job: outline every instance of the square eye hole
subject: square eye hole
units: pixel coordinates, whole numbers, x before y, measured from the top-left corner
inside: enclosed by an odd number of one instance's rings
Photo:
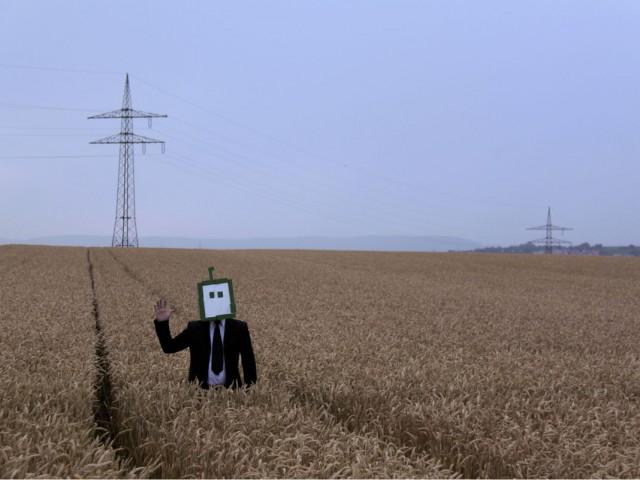
[[[211,291],[210,293],[209,291],[209,297],[210,299],[214,299],[215,297],[215,292]]]
[[[222,298],[223,297],[223,293],[224,292],[221,291],[217,292],[217,296],[218,298]]]

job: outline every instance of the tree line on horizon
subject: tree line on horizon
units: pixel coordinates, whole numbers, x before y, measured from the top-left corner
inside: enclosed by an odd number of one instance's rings
[[[625,246],[605,246],[601,244],[590,245],[588,242],[573,246],[553,246],[553,254],[570,255],[612,256],[640,256],[640,246],[631,245]],[[541,254],[545,252],[545,245],[537,245],[530,242],[518,245],[503,247],[489,247],[474,249],[473,252],[482,253],[516,253]]]

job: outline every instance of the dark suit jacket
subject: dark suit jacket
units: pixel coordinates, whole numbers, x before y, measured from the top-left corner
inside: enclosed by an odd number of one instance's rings
[[[168,354],[178,352],[190,348],[190,356],[189,381],[197,381],[204,388],[208,388],[208,379],[209,359],[211,355],[210,321],[190,321],[185,329],[175,337],[170,336],[169,321],[162,321],[154,320],[155,328],[163,351]],[[235,319],[226,319],[224,335],[224,355],[226,374],[225,388],[243,386],[243,381],[239,374],[238,361],[241,356],[244,378],[244,384],[249,385],[255,383],[257,379],[255,360],[248,327],[245,322]]]

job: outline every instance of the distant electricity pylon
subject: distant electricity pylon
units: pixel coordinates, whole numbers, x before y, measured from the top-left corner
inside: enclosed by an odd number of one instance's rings
[[[133,118],[148,118],[150,128],[153,117],[168,117],[163,115],[133,110],[131,106],[131,99],[128,72],[126,77],[122,109],[89,117],[89,119],[121,118],[121,133],[95,141],[89,143],[94,144],[120,144],[117,197],[116,213],[112,243],[112,247],[138,247],[138,242],[135,212],[134,152],[133,144],[141,143],[144,151],[146,143],[161,143],[163,153],[165,142],[133,134]]]
[[[563,227],[557,226],[552,225],[551,220],[551,211],[549,206],[548,211],[547,224],[543,226],[531,227],[526,230],[546,230],[546,234],[545,238],[533,240],[529,243],[544,243],[545,247],[545,254],[552,254],[553,249],[553,245],[570,244],[572,243],[566,240],[556,239],[552,237],[552,231],[559,231],[572,230],[572,228]]]

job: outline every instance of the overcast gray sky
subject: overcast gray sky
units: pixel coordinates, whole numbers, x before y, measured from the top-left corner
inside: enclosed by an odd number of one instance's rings
[[[242,2],[190,1],[0,1],[0,238],[18,239],[38,236],[75,234],[112,235],[115,212],[118,159],[118,145],[89,145],[90,141],[119,132],[120,120],[87,120],[88,116],[121,108],[125,72],[130,74],[133,108],[170,115],[148,127],[146,120],[135,121],[134,133],[167,141],[164,156],[157,145],[148,146],[145,156],[137,146],[135,160],[138,236],[160,235],[223,238],[386,234],[458,236],[493,245],[523,243],[544,233],[524,230],[546,222],[547,206],[551,206],[554,224],[575,228],[561,237],[575,243],[640,244],[639,201],[640,165],[640,1],[464,1],[349,0]]]

